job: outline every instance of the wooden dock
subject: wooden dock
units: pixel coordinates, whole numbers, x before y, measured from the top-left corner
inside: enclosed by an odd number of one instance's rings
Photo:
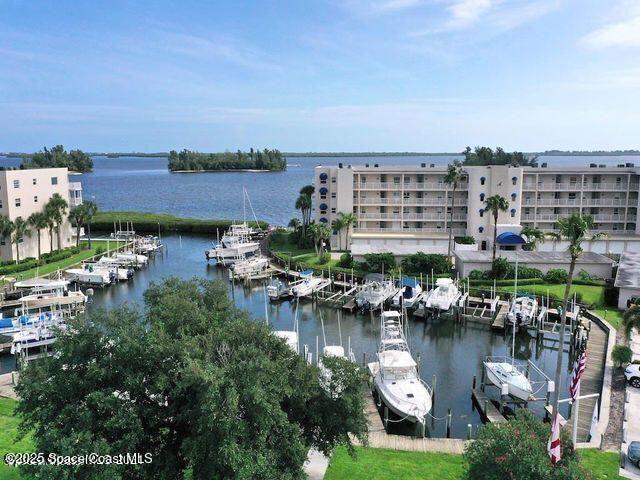
[[[491,326],[492,329],[497,330],[501,330],[501,331],[505,330],[505,323],[507,314],[509,309],[508,304],[504,303],[499,303],[499,308],[497,313]]]
[[[472,397],[483,419],[488,423],[502,423],[507,421],[507,420],[494,405],[489,397],[479,388],[472,389]]]

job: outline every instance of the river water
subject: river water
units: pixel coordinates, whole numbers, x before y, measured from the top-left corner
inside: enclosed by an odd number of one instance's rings
[[[85,199],[95,199],[102,210],[135,210],[202,218],[243,218],[241,187],[247,186],[257,217],[276,224],[286,224],[295,213],[293,206],[298,190],[304,185],[312,182],[313,168],[318,164],[360,164],[369,163],[390,164],[447,163],[447,157],[343,158],[289,158],[289,169],[285,172],[254,173],[246,172],[192,173],[172,174],[167,171],[165,159],[124,157],[113,159],[96,157],[94,172],[79,177],[83,184]],[[475,430],[481,422],[472,405],[471,390],[473,375],[480,377],[483,359],[490,355],[509,355],[512,339],[491,331],[488,325],[471,323],[462,325],[443,320],[409,320],[409,339],[414,357],[420,356],[420,376],[430,385],[435,374],[437,381],[435,405],[432,415],[438,418],[429,424],[429,435],[444,437],[447,408],[452,410],[452,435],[464,439],[469,423]],[[183,278],[200,277],[223,280],[229,284],[229,291],[238,307],[249,311],[257,321],[265,321],[265,303],[264,286],[260,283],[231,285],[228,281],[227,271],[206,263],[203,253],[213,239],[203,236],[173,236],[163,238],[167,248],[165,253],[157,256],[129,282],[96,291],[90,308],[111,307],[125,302],[141,304],[142,294],[150,283],[171,275]],[[359,362],[374,359],[379,337],[379,319],[370,316],[342,314],[340,328],[345,346],[349,340]],[[324,321],[327,341],[334,344],[339,341],[337,309],[319,307],[309,302],[301,302],[299,309],[301,343],[309,345],[315,357],[316,338],[322,343],[321,313]],[[557,350],[540,344],[526,334],[519,334],[516,343],[516,358],[520,360],[530,359],[550,377],[554,376]],[[275,329],[292,329],[295,305],[286,301],[267,305],[268,319]],[[635,157],[548,157],[543,160],[556,164],[620,163],[633,162]],[[5,354],[0,360],[0,369],[5,372],[14,368],[14,359]],[[543,403],[529,404],[536,415],[543,416]],[[561,391],[566,392],[568,366],[566,359]],[[18,162],[14,159],[0,159],[0,165],[16,166]],[[402,426],[392,425],[400,433],[409,433]],[[490,396],[497,398],[497,392],[489,390]]]

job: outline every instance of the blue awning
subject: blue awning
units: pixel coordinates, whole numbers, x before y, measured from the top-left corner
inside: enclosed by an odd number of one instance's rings
[[[418,284],[419,283],[416,278],[410,277],[404,277],[399,281],[399,286],[408,286],[412,288],[415,288]]]
[[[499,245],[521,245],[526,243],[522,236],[519,235],[512,232],[505,232],[497,236],[496,241]]]

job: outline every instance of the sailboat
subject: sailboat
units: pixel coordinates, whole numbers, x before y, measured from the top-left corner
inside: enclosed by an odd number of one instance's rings
[[[515,338],[516,324],[512,326],[512,339],[511,358],[503,357],[489,357],[483,362],[487,378],[492,384],[500,388],[502,392],[505,392],[503,385],[506,385],[506,393],[514,398],[527,401],[533,396],[533,389],[529,378],[526,373],[526,366],[515,363]],[[517,290],[518,258],[516,251],[515,282],[515,290]]]
[[[419,377],[416,363],[411,354],[406,338],[401,314],[397,311],[386,311],[381,313],[381,338],[378,353],[378,361],[368,365],[374,376],[374,384],[379,397],[390,410],[403,419],[413,423],[425,424],[426,416],[432,408],[432,398],[430,388]]]
[[[323,319],[321,310],[320,313],[320,317],[324,344],[322,354],[318,360],[318,366],[320,370],[320,383],[323,389],[329,393],[331,386],[332,371],[323,364],[323,358],[332,357],[338,357],[355,363],[355,355],[351,349],[350,336],[348,339],[348,345],[346,353],[342,343],[340,320],[341,312],[338,310],[338,321],[339,341],[339,345],[327,345],[326,337]],[[340,386],[336,386],[336,389],[334,393],[340,393]]]
[[[296,302],[296,307],[294,317],[294,323],[293,330],[282,330],[274,331],[274,334],[278,337],[284,340],[285,342],[296,354],[299,353],[298,321],[298,316],[299,298]],[[265,313],[267,310],[266,289],[265,291]]]

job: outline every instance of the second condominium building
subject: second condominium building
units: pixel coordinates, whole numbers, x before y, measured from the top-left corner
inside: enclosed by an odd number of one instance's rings
[[[557,228],[556,220],[574,213],[591,214],[595,221],[595,231],[606,232],[606,239],[585,243],[586,249],[601,253],[620,253],[624,251],[640,251],[640,231],[637,223],[640,171],[631,163],[614,167],[592,164],[581,167],[548,167],[544,163],[539,167],[495,166],[463,166],[463,178],[456,189],[454,202],[451,206],[452,186],[444,182],[448,166],[422,163],[414,166],[399,166],[371,164],[360,166],[319,166],[315,168],[315,219],[331,225],[341,212],[353,212],[357,218],[350,247],[355,255],[388,251],[403,255],[420,251],[431,253],[446,253],[450,221],[454,237],[472,236],[480,250],[492,249],[494,224],[491,214],[485,211],[485,198],[498,194],[508,200],[508,210],[499,214],[498,234],[508,231],[518,232],[527,225],[536,227],[546,232],[552,232]],[[539,246],[539,250],[559,250],[567,247],[565,243],[548,241]],[[334,230],[332,245],[337,246],[338,238]],[[342,244],[346,235],[342,231]]]

